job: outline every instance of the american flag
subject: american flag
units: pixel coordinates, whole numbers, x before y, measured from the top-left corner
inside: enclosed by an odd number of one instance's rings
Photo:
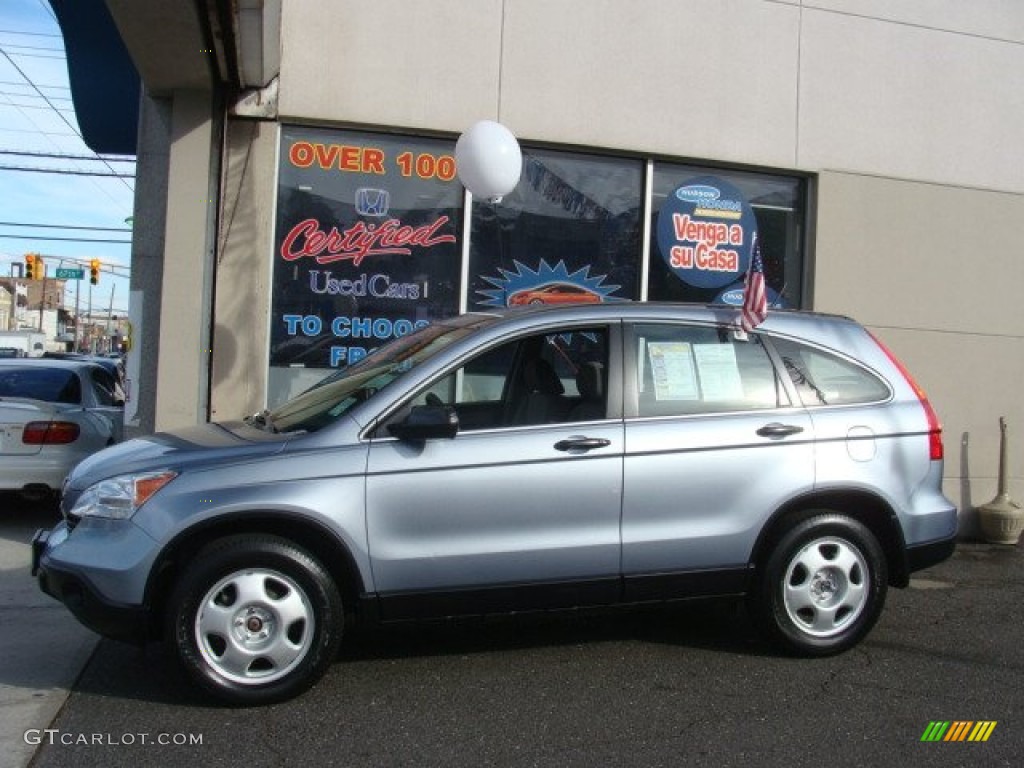
[[[741,326],[744,331],[751,331],[757,326],[764,321],[767,316],[767,305],[762,256],[757,234],[754,232],[751,250],[751,259],[744,283],[744,297],[741,315]]]

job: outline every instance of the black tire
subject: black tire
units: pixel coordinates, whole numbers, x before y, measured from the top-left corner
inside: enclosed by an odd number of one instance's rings
[[[824,656],[842,652],[856,645],[874,626],[883,608],[888,586],[887,564],[877,539],[867,527],[848,517],[833,513],[821,513],[797,523],[784,532],[757,573],[756,585],[750,597],[750,607],[755,619],[769,640],[784,651],[805,656]]]
[[[286,700],[310,688],[325,672],[336,656],[343,629],[343,607],[338,588],[324,567],[306,551],[284,539],[266,535],[250,534],[220,539],[203,549],[181,572],[181,578],[172,595],[168,608],[169,634],[177,656],[191,678],[214,697],[231,704],[262,705]]]

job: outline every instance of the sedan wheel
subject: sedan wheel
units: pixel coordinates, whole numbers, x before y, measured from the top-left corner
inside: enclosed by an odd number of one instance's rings
[[[264,704],[288,698],[308,688],[322,675],[334,657],[341,637],[342,607],[337,588],[323,567],[310,554],[286,541],[277,538],[252,535],[221,540],[204,550],[189,566],[172,602],[172,632],[178,656],[193,679],[217,697],[233,703]]]
[[[884,604],[887,587],[887,568],[880,546],[871,531],[855,520],[838,514],[822,514],[803,521],[786,531],[770,555],[764,568],[759,570],[759,584],[750,601],[753,613],[770,639],[785,650],[805,655],[825,655],[844,651],[859,642],[875,624]]]

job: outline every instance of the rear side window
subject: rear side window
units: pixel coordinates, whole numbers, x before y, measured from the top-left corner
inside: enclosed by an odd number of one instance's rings
[[[100,368],[96,368],[91,371],[93,390],[98,402],[101,406],[111,406],[115,405],[115,389],[113,377],[104,370]]]
[[[772,342],[782,358],[785,368],[796,387],[803,405],[808,406],[859,404],[882,401],[890,398],[890,390],[886,383],[873,373],[850,361],[828,352],[789,340],[773,338]]]
[[[765,348],[756,334],[740,341],[730,329],[710,327],[663,324],[637,325],[633,333],[636,387],[638,395],[638,415],[642,417],[742,411],[775,408],[789,404]]]
[[[58,369],[36,368],[1,368],[0,373],[0,397],[15,397],[36,399],[48,402],[80,404],[82,391],[78,377],[72,372]]]

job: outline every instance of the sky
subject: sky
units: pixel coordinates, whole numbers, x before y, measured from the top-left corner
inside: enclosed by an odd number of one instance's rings
[[[48,275],[52,276],[63,257],[65,267],[78,266],[70,260],[85,262],[97,257],[103,265],[98,285],[91,288],[93,312],[105,312],[113,299],[114,314],[127,314],[134,179],[11,170],[12,166],[106,173],[135,173],[134,157],[99,160],[48,158],[19,153],[40,153],[97,157],[81,140],[71,100],[63,41],[58,23],[47,0],[0,0],[0,275],[11,276],[13,263],[21,264],[25,253],[36,252],[45,257]],[[90,290],[87,266],[85,279],[79,282],[81,312],[87,312]],[[75,308],[75,281],[69,281],[65,289],[65,306]]]

